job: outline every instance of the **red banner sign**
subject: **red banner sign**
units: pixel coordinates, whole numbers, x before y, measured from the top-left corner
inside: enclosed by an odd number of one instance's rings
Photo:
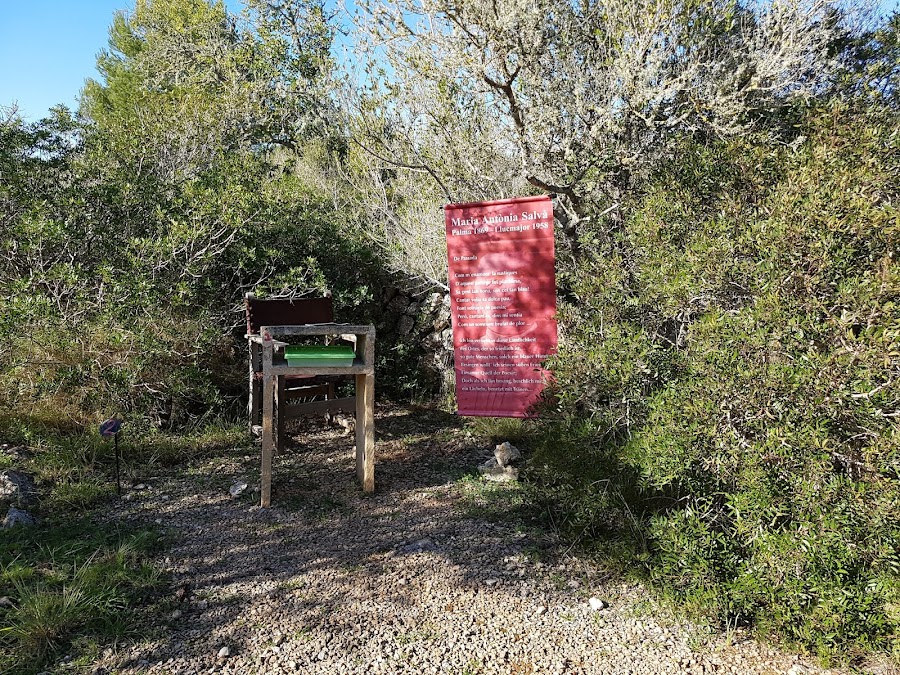
[[[549,197],[542,196],[477,203],[446,205],[445,212],[458,410],[460,415],[510,417],[525,417],[538,398],[549,374],[540,364],[557,349],[554,235],[552,204]]]

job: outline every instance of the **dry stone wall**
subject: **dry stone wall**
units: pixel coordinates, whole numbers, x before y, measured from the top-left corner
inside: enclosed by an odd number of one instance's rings
[[[453,361],[453,341],[450,317],[450,299],[448,294],[436,292],[417,293],[394,287],[386,287],[382,294],[380,307],[376,309],[376,327],[378,335],[378,351],[382,366],[390,370],[415,368],[419,391],[427,395],[443,396],[452,392],[454,384]],[[391,372],[395,377],[402,374]]]

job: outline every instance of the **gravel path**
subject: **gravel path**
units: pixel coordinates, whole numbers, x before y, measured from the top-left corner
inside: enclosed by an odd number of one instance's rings
[[[159,523],[171,529],[175,541],[163,563],[172,574],[173,593],[163,622],[147,632],[155,637],[107,651],[94,668],[94,673],[452,673],[456,674],[633,673],[827,673],[808,660],[758,644],[739,631],[727,636],[668,619],[644,591],[562,551],[548,536],[526,526],[511,507],[504,516],[502,504],[515,502],[516,485],[484,485],[466,474],[488,456],[453,418],[431,411],[397,409],[379,411],[377,423],[376,495],[365,496],[356,488],[351,437],[314,420],[298,425],[293,447],[275,459],[273,509],[258,509],[258,492],[232,498],[228,488],[240,479],[252,485],[258,481],[258,456],[236,452],[198,462],[176,476],[145,480],[143,487],[130,489],[114,517]]]

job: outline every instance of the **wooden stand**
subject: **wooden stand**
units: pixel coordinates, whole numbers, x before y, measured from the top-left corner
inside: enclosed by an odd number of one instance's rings
[[[271,499],[272,464],[277,434],[275,415],[277,392],[286,376],[355,375],[356,443],[356,472],[364,492],[374,492],[374,351],[375,327],[337,324],[311,324],[287,326],[261,326],[259,335],[249,338],[262,346],[262,455],[261,478],[261,507],[270,507]],[[356,343],[356,357],[352,365],[339,367],[313,366],[303,367],[289,366],[284,358],[283,344],[276,339],[287,336],[336,336]],[[325,412],[338,405],[341,401],[326,401],[300,405]],[[278,416],[283,421],[284,414]]]

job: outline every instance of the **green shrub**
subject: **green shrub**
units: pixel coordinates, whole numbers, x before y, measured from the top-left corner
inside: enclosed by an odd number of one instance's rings
[[[0,135],[0,158],[4,175],[13,177],[0,185],[0,406],[36,420],[78,426],[92,425],[114,413],[167,430],[203,425],[213,419],[236,419],[244,413],[246,390],[246,348],[244,340],[243,293],[287,295],[332,291],[338,316],[364,322],[372,318],[373,291],[387,279],[380,263],[357,235],[351,235],[327,195],[284,168],[283,162],[314,163],[317,149],[311,142],[306,156],[288,158],[232,147],[188,179],[166,184],[111,155],[102,132],[64,116],[32,125],[4,120]]]
[[[826,656],[888,650],[900,659],[900,519],[900,438],[897,405],[900,395],[900,210],[900,151],[896,113],[832,104],[809,110],[792,143],[776,143],[764,138],[704,143],[685,138],[681,155],[659,171],[626,209],[626,227],[615,231],[599,221],[585,237],[586,256],[562,278],[571,291],[560,311],[563,340],[556,364],[559,422],[546,422],[534,467],[546,511],[559,523],[619,560],[642,560],[645,573],[664,594],[722,624],[749,624]]]

